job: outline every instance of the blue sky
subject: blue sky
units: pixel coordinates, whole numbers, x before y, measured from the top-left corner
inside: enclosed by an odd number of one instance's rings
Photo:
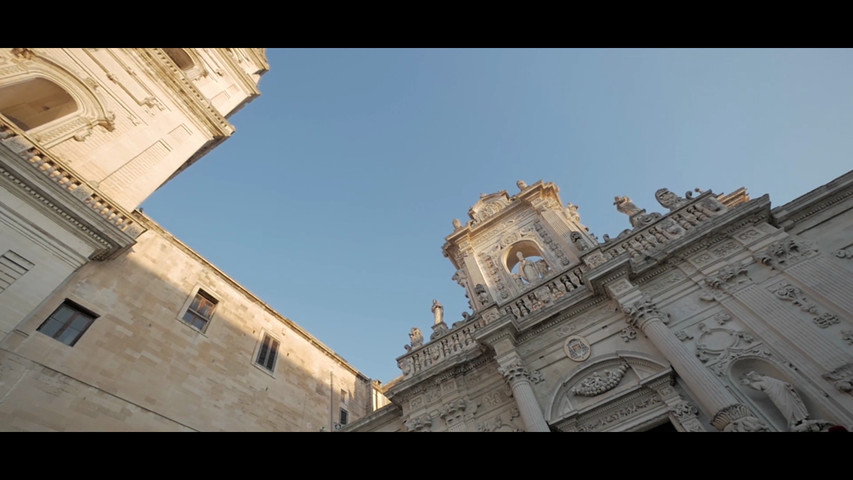
[[[386,383],[400,374],[395,359],[403,354],[412,326],[430,333],[432,298],[442,301],[448,326],[470,311],[462,288],[451,278],[455,269],[440,250],[455,218],[467,221],[467,212],[482,193],[517,192],[516,180],[555,182],[564,203],[576,203],[582,222],[601,239],[630,227],[627,217],[613,206],[613,196],[626,195],[647,211],[662,211],[653,194],[661,186],[680,194],[698,187],[723,194],[745,186],[752,199],[768,193],[773,206],[781,205],[849,171],[853,165],[853,49],[274,49],[266,49],[270,70],[260,81],[261,96],[229,118],[237,130],[234,136],[154,193],[142,206],[151,217],[282,314],[297,323],[368,376]]]

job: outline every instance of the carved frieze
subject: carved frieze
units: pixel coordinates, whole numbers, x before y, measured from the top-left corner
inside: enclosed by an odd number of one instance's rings
[[[520,416],[520,411],[514,407],[508,412],[497,416],[487,421],[477,424],[477,431],[484,432],[519,432],[523,430],[514,424],[514,420]]]
[[[603,430],[610,424],[622,421],[648,409],[658,406],[662,401],[657,395],[648,397],[635,399],[623,404],[618,407],[587,423],[582,423],[577,426],[577,431],[582,432],[586,432],[599,431]]]

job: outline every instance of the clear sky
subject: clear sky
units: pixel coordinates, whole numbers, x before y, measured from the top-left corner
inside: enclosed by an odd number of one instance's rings
[[[470,311],[462,288],[451,278],[455,269],[440,251],[456,217],[466,223],[468,210],[483,193],[517,193],[516,180],[555,182],[563,202],[578,204],[581,221],[600,239],[631,227],[612,202],[615,195],[627,195],[648,212],[664,212],[653,197],[662,186],[680,194],[698,188],[724,194],[744,186],[752,199],[769,193],[773,207],[782,205],[853,169],[853,49],[275,49],[266,49],[270,70],[260,81],[261,95],[230,118],[238,132],[159,190],[142,205],[148,215],[279,312],[301,326],[367,376],[386,383],[401,374],[396,364],[413,326],[431,334],[433,297],[443,303],[448,327]]]

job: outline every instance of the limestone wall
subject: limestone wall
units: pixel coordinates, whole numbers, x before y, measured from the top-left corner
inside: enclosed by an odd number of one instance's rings
[[[315,339],[275,311],[158,227],[144,233],[131,250],[110,261],[88,263],[47,299],[19,328],[21,334],[8,338],[0,352],[0,430],[99,431],[189,430],[212,431],[330,431],[339,420],[339,409],[346,408],[351,422],[368,413],[372,394],[372,382]],[[35,330],[67,298],[100,315],[72,348]],[[219,301],[208,327],[202,333],[178,318],[188,300],[199,286]],[[278,360],[272,373],[254,362],[264,332],[280,341]]]

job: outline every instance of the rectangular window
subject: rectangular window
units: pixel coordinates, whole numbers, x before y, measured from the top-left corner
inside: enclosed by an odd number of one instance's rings
[[[278,353],[279,341],[265,333],[256,359],[256,363],[262,366],[273,373]]]
[[[339,417],[339,421],[340,425],[346,425],[348,422],[348,411],[345,409],[341,408],[340,411]]]
[[[204,332],[208,325],[218,302],[211,296],[202,290],[198,290],[193,300],[182,316],[182,320],[200,331]]]
[[[78,340],[94,321],[98,316],[67,300],[60,306],[36,329],[40,332],[68,345],[73,347]]]

